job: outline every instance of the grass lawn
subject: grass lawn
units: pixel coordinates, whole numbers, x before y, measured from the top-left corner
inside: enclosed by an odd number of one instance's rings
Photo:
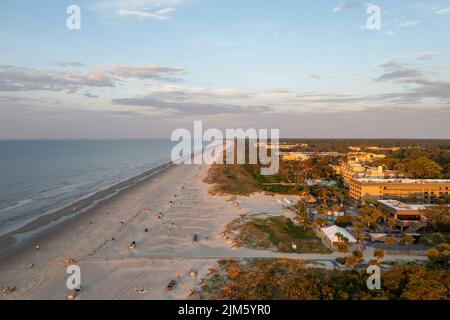
[[[269,249],[280,252],[295,253],[331,253],[331,250],[324,246],[321,240],[313,230],[307,229],[296,225],[288,218],[280,216],[261,219],[254,219],[247,221],[234,221],[227,227],[226,231],[229,230],[237,231],[233,239],[237,246],[243,246],[256,249]],[[296,249],[293,248],[292,244],[297,245]]]

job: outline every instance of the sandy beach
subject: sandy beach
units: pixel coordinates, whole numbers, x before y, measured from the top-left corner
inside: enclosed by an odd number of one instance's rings
[[[282,209],[286,197],[257,194],[248,197],[210,196],[209,191],[210,185],[203,182],[208,170],[208,165],[180,165],[170,167],[105,201],[68,222],[27,243],[13,253],[0,260],[0,286],[16,287],[14,292],[0,299],[65,299],[69,291],[66,287],[68,259],[74,259],[81,270],[82,289],[76,299],[186,299],[220,258],[261,258],[282,257],[317,261],[325,267],[333,268],[333,260],[341,254],[288,254],[234,247],[219,235],[227,224],[242,215],[254,215],[262,212],[289,216],[293,213]],[[174,290],[167,292],[166,287],[171,280],[178,280]],[[409,260],[422,257],[394,257]],[[195,234],[200,238],[198,242],[192,241]],[[130,250],[130,245],[135,240],[136,247]],[[198,274],[192,277],[191,269]],[[39,244],[39,251],[34,247]]]
[[[185,276],[190,268],[201,271],[206,271],[213,261],[209,259],[203,260],[196,257],[190,260],[176,258],[178,252],[194,251],[203,245],[213,247],[218,240],[217,233],[231,217],[232,211],[222,206],[226,202],[208,196],[208,186],[202,182],[208,166],[196,165],[183,165],[172,167],[130,189],[125,191],[87,211],[83,214],[28,243],[0,261],[0,285],[17,288],[12,294],[1,298],[22,299],[65,299],[68,292],[66,286],[68,259],[75,259],[81,268],[83,289],[79,299],[135,299],[140,297],[149,299],[185,298],[193,284]],[[165,290],[168,282],[180,275],[180,280],[176,289],[168,295]],[[148,291],[144,294],[136,294],[135,287],[144,288]],[[195,244],[192,237],[197,233],[200,238],[200,244]],[[135,249],[128,248],[134,240],[137,244]],[[147,258],[152,255],[159,257],[157,259]],[[160,211],[163,217],[158,218]],[[39,244],[39,250],[34,249]]]

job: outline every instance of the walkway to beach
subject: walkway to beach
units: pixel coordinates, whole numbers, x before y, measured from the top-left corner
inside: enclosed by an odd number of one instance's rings
[[[259,212],[270,212],[288,215],[290,211],[282,209],[284,198],[260,195],[230,201],[230,197],[211,196],[208,191],[210,186],[202,182],[209,166],[203,165],[175,166],[155,178],[102,204],[98,208],[39,240],[40,250],[29,247],[0,264],[0,285],[17,286],[17,291],[5,298],[36,299],[65,299],[68,292],[66,287],[68,259],[72,257],[81,268],[82,288],[78,299],[185,299],[198,281],[190,276],[190,269],[197,271],[199,279],[205,278],[211,268],[215,268],[217,260],[228,258],[287,258],[304,260],[313,265],[329,268],[336,267],[335,259],[342,254],[290,254],[231,247],[220,235],[226,224],[244,214],[255,214]],[[405,255],[401,256],[386,256],[384,260],[399,259],[408,261],[425,258]],[[170,292],[165,291],[167,284],[176,278],[178,285]],[[370,260],[373,256],[370,247],[365,253],[366,259]],[[193,238],[196,233],[199,238],[199,243],[194,243]],[[136,246],[129,248],[134,241]]]

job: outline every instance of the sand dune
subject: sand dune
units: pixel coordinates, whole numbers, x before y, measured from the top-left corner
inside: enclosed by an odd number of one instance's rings
[[[207,173],[208,165],[178,165],[170,168],[150,179],[108,200],[91,210],[18,250],[0,262],[0,286],[17,287],[14,292],[0,299],[65,299],[69,291],[66,287],[68,259],[73,257],[81,269],[82,289],[76,299],[186,299],[202,277],[207,275],[208,269],[215,266],[217,260],[223,258],[261,258],[280,257],[322,261],[325,267],[333,267],[332,261],[340,254],[288,254],[231,247],[220,235],[226,224],[243,214],[252,215],[263,212],[281,214],[288,216],[293,215],[281,206],[286,204],[285,197],[256,194],[249,197],[239,197],[231,202],[227,196],[211,196],[208,192],[210,186],[202,181]],[[173,291],[167,292],[165,287],[173,278],[178,280]],[[194,233],[201,239],[197,244],[193,242]],[[191,268],[199,273],[193,278],[190,273]],[[128,247],[134,240],[137,244],[133,250]],[[37,242],[41,250],[34,250]],[[406,259],[415,259],[418,257],[402,257]]]

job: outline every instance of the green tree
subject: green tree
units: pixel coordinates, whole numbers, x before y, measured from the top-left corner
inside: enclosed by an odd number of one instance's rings
[[[428,258],[433,262],[436,262],[438,259],[440,252],[435,248],[430,248],[429,250],[428,248],[427,254]]]
[[[348,215],[344,215],[344,216],[337,217],[334,222],[334,224],[340,227],[344,228],[348,226],[351,226],[353,221],[352,217]]]
[[[406,163],[406,173],[413,178],[422,179],[428,179],[439,178],[443,170],[443,169],[439,164],[434,161],[422,156],[416,159],[410,160]]]
[[[394,238],[390,236],[388,236],[387,238],[386,236],[385,243],[388,248],[389,248],[393,247],[392,246],[395,242]]]
[[[395,218],[392,217],[387,220],[387,224],[389,228],[389,233],[392,233],[392,229],[396,226],[396,222]]]
[[[435,280],[431,279],[414,279],[407,284],[401,296],[402,299],[411,300],[446,300],[448,290],[445,285]]]
[[[344,253],[348,252],[348,243],[344,241],[345,242],[340,242],[336,243],[336,248],[338,251],[339,252]]]
[[[374,250],[374,256],[377,260],[378,261],[382,261],[384,258],[384,251],[382,249],[378,249],[378,248]]]
[[[346,266],[351,267],[353,268],[359,261],[359,260],[356,256],[352,255],[351,256],[347,256],[345,259],[345,262]]]
[[[354,250],[352,254],[357,260],[357,262],[360,262],[363,258],[363,252],[359,250]]]
[[[447,266],[450,264],[450,245],[446,243],[443,243],[436,247],[437,248],[432,248],[428,250],[428,258],[434,263],[442,265]]]
[[[408,251],[410,247],[415,241],[414,237],[413,237],[409,235],[405,235],[403,238],[403,240],[405,244],[405,246],[406,244]]]
[[[450,231],[450,207],[446,205],[441,205],[437,206],[433,206],[422,211],[422,212],[430,221],[436,231],[441,232],[443,231],[446,232]]]

